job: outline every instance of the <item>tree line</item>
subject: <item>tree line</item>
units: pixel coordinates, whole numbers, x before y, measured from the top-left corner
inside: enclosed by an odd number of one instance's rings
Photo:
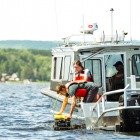
[[[49,50],[38,50],[28,49],[30,50],[22,49],[0,49],[0,77],[4,73],[11,75],[15,72],[18,76],[20,80],[28,79],[32,81],[48,81],[50,80],[51,62],[51,51]]]

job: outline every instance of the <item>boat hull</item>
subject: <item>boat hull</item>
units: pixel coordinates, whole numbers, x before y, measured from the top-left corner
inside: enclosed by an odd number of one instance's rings
[[[120,115],[121,121],[120,125],[117,130],[123,132],[140,132],[140,109],[138,108],[134,109],[124,109],[120,110]]]

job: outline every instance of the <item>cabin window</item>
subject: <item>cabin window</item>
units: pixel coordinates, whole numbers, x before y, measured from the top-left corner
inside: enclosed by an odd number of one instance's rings
[[[113,65],[118,61],[124,62],[123,61],[123,54],[116,54],[118,55],[113,54],[111,55],[105,55],[105,67],[106,77],[111,77],[117,73],[117,71],[115,67]]]
[[[106,91],[117,90],[117,89],[121,89],[124,88],[124,77],[122,77],[122,79],[120,78],[120,79],[118,78],[119,80],[117,80],[117,78],[115,78],[116,77],[115,74],[117,74],[118,71],[117,70],[115,66],[112,65],[116,64],[116,62],[118,62],[121,61],[123,63],[123,59],[124,59],[124,57],[123,54],[116,54],[116,55],[115,54],[111,54],[111,55],[105,55],[104,59],[105,59],[105,76],[106,76]],[[117,77],[120,77],[120,76],[117,76]],[[119,82],[119,80],[121,81]],[[118,81],[118,83],[116,81]],[[122,83],[121,83],[122,80]],[[124,73],[124,71],[123,72]],[[119,75],[119,74],[118,75]],[[121,75],[121,74],[120,74]],[[114,76],[115,76],[115,77]],[[115,79],[114,78],[115,78]],[[116,79],[116,80],[115,79]]]
[[[70,66],[71,62],[71,57],[70,56],[66,56],[64,59],[64,66],[63,79],[65,80],[69,80],[70,67],[71,65]]]
[[[106,87],[106,91],[111,91],[121,89],[125,88],[124,87],[124,63],[123,65],[124,61],[124,55],[122,54],[113,54],[109,55],[105,55],[104,59],[105,63],[105,74],[106,82],[105,80]],[[109,95],[107,96],[107,100],[110,101],[118,101],[120,97],[123,93],[124,92],[120,92],[120,93]]]
[[[89,59],[85,61],[84,62],[84,67],[89,69],[91,73],[92,75],[93,73],[93,78],[95,83],[99,86],[101,86],[101,82],[102,78],[101,73],[101,60],[97,59]]]
[[[132,74],[137,75],[135,76],[140,76],[140,54],[136,54],[132,56]]]
[[[63,61],[63,57],[55,57],[54,60],[54,79],[62,79],[62,67]]]

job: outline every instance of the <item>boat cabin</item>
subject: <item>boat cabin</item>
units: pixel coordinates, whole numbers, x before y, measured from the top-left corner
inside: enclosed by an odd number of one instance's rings
[[[136,85],[133,85],[140,89],[140,44],[138,44],[134,42],[119,42],[115,43],[103,43],[75,45],[68,44],[55,48],[52,49],[52,68],[51,79],[50,90],[55,91],[56,86],[59,82],[64,84],[72,80],[73,70],[73,64],[74,60],[81,60],[81,61],[86,69],[87,67],[91,72],[93,76],[94,81],[100,88],[99,93],[102,94],[106,92],[124,88],[127,84],[131,84],[130,76],[135,74],[136,78]],[[113,65],[117,62],[122,62],[124,76],[121,80],[121,83],[118,79],[118,86],[117,84],[113,85],[113,80],[111,81],[112,76],[116,74],[117,72],[116,67]],[[118,101],[120,96],[123,93],[121,93],[116,96],[107,95],[107,100],[109,101]]]

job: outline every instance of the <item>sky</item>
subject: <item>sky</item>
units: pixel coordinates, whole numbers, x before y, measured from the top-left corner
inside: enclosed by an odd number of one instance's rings
[[[115,34],[116,29],[119,35],[123,31],[128,33],[126,39],[140,40],[140,17],[139,19],[140,10],[139,6],[140,4],[140,0],[0,0],[0,40],[40,40],[44,41],[49,40],[61,40],[62,37],[68,36],[72,34],[76,34],[80,33],[81,27],[83,25],[85,26],[89,24],[96,23],[98,24],[98,29],[94,32],[94,36],[99,36],[104,31],[106,35],[110,35],[111,33]],[[114,10],[111,15],[110,9],[113,8]]]

